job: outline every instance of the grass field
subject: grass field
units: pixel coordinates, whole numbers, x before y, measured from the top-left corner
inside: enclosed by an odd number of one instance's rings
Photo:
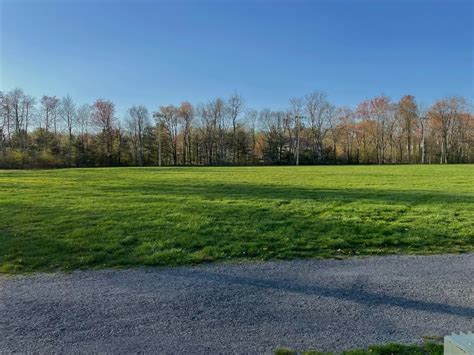
[[[382,345],[375,345],[369,346],[367,350],[363,349],[357,349],[344,351],[339,353],[327,352],[322,352],[315,350],[311,350],[299,352],[302,355],[334,355],[338,354],[343,355],[412,355],[443,355],[443,344],[428,342],[420,345],[409,345],[393,343]],[[297,355],[299,353],[290,349],[286,349],[282,348],[275,351],[275,355]]]
[[[283,259],[305,257],[339,257],[354,255],[401,253],[420,254],[474,251],[474,166],[467,165],[445,166],[236,167],[165,168],[129,168],[0,171],[0,272],[14,272],[43,271],[98,267],[119,267],[141,265],[176,265],[217,260],[260,259]]]

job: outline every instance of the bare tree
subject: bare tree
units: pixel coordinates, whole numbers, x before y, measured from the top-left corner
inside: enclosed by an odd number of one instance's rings
[[[214,161],[213,158],[215,144],[215,140],[216,122],[214,118],[211,114],[209,104],[205,105],[199,105],[197,109],[198,115],[200,119],[200,131],[205,152],[207,164],[212,165]]]
[[[6,156],[6,151],[7,145],[9,141],[10,131],[10,117],[11,109],[9,101],[8,95],[0,91],[0,106],[1,118],[2,118],[1,122],[0,131],[0,143],[2,154]]]
[[[338,130],[341,134],[341,138],[343,141],[343,147],[344,155],[346,163],[351,163],[353,160],[353,154],[354,146],[357,153],[359,148],[357,144],[357,127],[354,118],[354,113],[349,107],[343,107],[338,110],[338,115],[337,115],[339,123]],[[355,154],[358,156],[358,153]]]
[[[189,159],[189,164],[191,164],[191,160],[192,156],[191,151],[192,143],[191,145],[192,123],[194,116],[194,110],[192,105],[188,102],[183,102],[180,106],[178,110],[179,116],[182,121],[183,129],[183,141],[182,160],[184,165],[186,165]]]
[[[89,130],[91,127],[91,106],[87,104],[84,104],[78,107],[76,115],[77,131],[79,135],[78,147],[76,156],[77,160],[77,164],[84,164],[87,160],[86,153],[88,149],[89,143]]]
[[[381,164],[385,163],[386,159],[387,130],[388,121],[391,118],[389,117],[392,106],[389,98],[385,96],[374,97],[369,103],[368,110],[369,119],[376,123],[373,125],[374,129],[372,133],[377,153],[377,162]]]
[[[259,119],[264,130],[264,134],[266,146],[264,150],[264,154],[268,161],[269,160],[281,164],[283,160],[283,155],[286,142],[285,132],[286,128],[285,125],[286,121],[290,115],[286,112],[278,111],[270,111],[269,109],[265,109],[260,112]]]
[[[296,156],[296,162],[295,160],[296,165],[299,165],[300,157],[300,150],[301,134],[303,123],[304,116],[302,116],[304,107],[304,103],[302,99],[298,98],[290,99],[290,105],[289,114],[294,118],[296,142],[296,148],[295,146]]]
[[[217,160],[219,164],[223,164],[225,157],[225,149],[226,151],[225,142],[225,137],[227,129],[226,115],[225,110],[225,103],[223,99],[218,98],[208,104],[208,109],[211,116],[212,121],[215,122],[215,126],[217,139]]]
[[[464,99],[459,97],[452,97],[440,100],[439,100],[433,105],[429,112],[429,117],[437,128],[440,138],[441,144],[441,152],[440,163],[448,163],[451,153],[453,133],[457,121],[464,110],[466,103]]]
[[[237,153],[238,155],[237,148],[237,138],[236,134],[237,130],[238,120],[243,110],[244,102],[240,94],[234,94],[230,96],[227,102],[227,107],[228,111],[232,124],[232,160],[235,165],[238,158]]]
[[[109,165],[112,165],[113,161],[112,151],[113,147],[115,112],[115,106],[111,101],[98,99],[92,106],[92,112],[91,117],[92,121],[97,127],[101,129],[103,137],[104,143],[104,150],[106,163]]]
[[[412,95],[406,95],[400,99],[398,106],[398,113],[400,117],[400,122],[402,133],[405,137],[407,158],[407,162],[412,163],[413,140],[413,135],[415,124],[416,126],[418,108],[415,100]]]
[[[36,114],[35,103],[36,105],[36,100],[33,96],[24,95],[22,103],[23,129],[24,129],[23,138],[22,148],[25,149],[27,148],[28,136],[28,130],[35,114]]]
[[[68,148],[67,146],[68,165],[71,166],[72,164],[72,148],[73,134],[73,130],[76,124],[76,107],[74,102],[70,95],[68,95],[61,100],[59,112],[62,119],[66,127],[68,134]]]
[[[317,162],[323,160],[324,143],[324,139],[327,133],[329,122],[333,117],[335,109],[328,101],[326,92],[317,91],[305,96],[304,101],[306,114],[308,118],[312,142],[312,150],[314,154],[313,162]]]
[[[258,117],[258,111],[253,109],[247,109],[245,115],[245,120],[250,129],[251,136],[252,142],[252,146],[251,150],[252,152],[252,159],[255,163],[257,154],[256,153],[256,148],[257,144],[256,139],[256,128]]]
[[[23,124],[22,107],[22,103],[24,99],[24,93],[22,89],[17,88],[8,93],[9,99],[9,105],[10,105],[14,122],[14,131],[16,136],[19,138]]]
[[[54,124],[54,133],[56,138],[56,123],[57,111],[59,107],[59,99],[55,96],[42,96],[41,103],[43,115],[43,123],[45,134],[45,139],[44,148],[48,149],[48,144],[51,122],[55,123]]]
[[[34,98],[25,94],[20,88],[0,93],[0,167],[48,166],[127,165],[145,165],[156,162],[168,164],[244,164],[262,162],[269,164],[285,164],[342,162],[351,163],[457,163],[474,162],[474,117],[472,108],[463,98],[450,97],[439,100],[427,109],[410,95],[403,96],[396,104],[384,95],[363,101],[354,111],[346,107],[336,108],[330,104],[325,93],[318,91],[292,101],[285,111],[257,110],[245,110],[240,96],[234,94],[225,101],[219,98],[195,107],[185,101],[179,106],[163,106],[154,115],[158,120],[156,135],[148,120],[148,112],[144,106],[133,106],[128,112],[125,130],[115,116],[114,104],[109,101],[98,100],[90,107],[84,104],[77,109],[70,95],[59,100],[54,96],[43,96],[37,106]],[[158,157],[154,147],[158,145]]]
[[[335,107],[331,110],[331,114],[328,117],[328,129],[330,133],[332,141],[332,145],[333,157],[335,163],[338,157],[337,150],[337,146],[340,134],[342,130],[341,123],[345,117],[349,115],[350,110],[346,107],[344,107],[337,109]]]
[[[179,120],[178,109],[173,105],[166,106],[160,106],[160,112],[162,116],[162,122],[165,128],[171,153],[172,153],[172,165],[178,165],[178,142]]]
[[[138,165],[143,166],[144,162],[144,133],[146,128],[150,125],[149,120],[149,116],[148,111],[145,106],[141,105],[137,106],[134,106],[127,111],[129,116],[128,120],[129,128],[132,134],[132,140],[134,144],[136,152],[135,156],[137,160]]]
[[[81,136],[83,140],[88,133],[89,133],[89,129],[91,121],[91,106],[87,104],[82,104],[84,105],[79,106],[77,110],[77,126],[80,136]]]
[[[225,146],[225,104],[223,100],[218,98],[210,102],[204,106],[200,106],[198,111],[201,119],[201,131],[206,152],[208,164],[211,165],[215,163],[222,163],[224,158]]]

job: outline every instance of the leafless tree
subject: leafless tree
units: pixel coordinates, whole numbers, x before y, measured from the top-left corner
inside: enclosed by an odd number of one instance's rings
[[[406,146],[407,160],[408,164],[412,162],[413,140],[413,133],[415,125],[416,125],[418,108],[415,100],[413,96],[409,95],[405,95],[405,96],[401,98],[398,104],[398,114],[400,118],[400,122],[399,122],[402,132],[401,132],[405,138]]]
[[[323,157],[324,145],[324,139],[327,133],[329,121],[334,114],[335,109],[328,101],[326,93],[321,91],[316,91],[304,97],[305,110],[309,123],[309,127],[311,132],[312,146],[312,150],[315,154],[314,158],[314,162],[319,162]]]
[[[80,136],[84,138],[89,132],[89,130],[91,122],[91,106],[87,104],[82,104],[84,105],[79,106],[77,110],[77,128],[80,135]]]
[[[342,107],[338,109],[334,107],[331,111],[331,113],[328,117],[328,130],[330,133],[332,144],[333,158],[336,163],[338,155],[337,152],[337,146],[342,129],[341,123],[344,117],[347,117],[349,109],[346,107]]]
[[[179,118],[178,109],[173,105],[169,105],[167,106],[161,106],[160,109],[162,120],[168,139],[169,146],[172,156],[172,164],[177,166],[178,162],[178,142],[179,122]]]
[[[452,140],[455,127],[457,122],[460,118],[460,116],[465,108],[466,104],[465,99],[458,97],[450,97],[445,99],[439,100],[433,105],[429,112],[429,115],[435,126],[437,126],[441,143],[440,146],[441,155],[440,160],[441,163],[448,163],[450,157],[453,140]]]
[[[188,102],[183,102],[178,109],[178,113],[180,118],[182,122],[183,130],[183,151],[182,149],[183,164],[186,165],[187,163],[191,164],[192,152],[191,154],[192,143],[191,145],[192,124],[194,117],[194,110],[192,105]]]
[[[10,117],[11,109],[8,96],[6,93],[0,92],[0,111],[1,115],[0,138],[0,146],[2,155],[6,155],[7,142],[9,142],[10,130],[9,124],[10,122]]]
[[[45,148],[48,149],[48,143],[51,124],[53,122],[54,127],[54,131],[55,139],[57,134],[56,129],[56,123],[57,113],[59,106],[59,99],[55,96],[42,96],[41,103],[43,115],[43,126],[45,133]]]
[[[232,124],[232,160],[235,165],[238,158],[237,153],[238,155],[237,148],[237,138],[236,134],[237,130],[238,120],[243,110],[244,102],[240,94],[234,94],[230,96],[227,102],[227,108]]]
[[[13,90],[8,93],[9,99],[9,105],[10,105],[14,123],[14,130],[16,137],[20,136],[23,124],[22,105],[24,97],[24,93],[22,89],[17,88]]]
[[[227,129],[226,112],[225,103],[223,99],[218,98],[208,104],[208,109],[212,120],[216,125],[215,127],[217,131],[217,160],[219,164],[223,164],[225,157],[225,153],[226,149],[225,144],[225,137]]]
[[[111,101],[98,99],[92,106],[92,112],[91,117],[92,121],[97,127],[101,129],[103,137],[104,142],[104,146],[105,158],[108,165],[112,165],[113,161],[112,150],[113,150],[113,146],[115,114],[115,106]]]
[[[290,99],[290,108],[288,113],[294,118],[294,126],[296,141],[295,147],[296,155],[296,162],[295,160],[296,165],[299,165],[300,151],[301,134],[303,125],[303,121],[304,117],[302,116],[304,108],[304,103],[302,99],[298,98]],[[291,122],[289,118],[287,122]]]
[[[72,151],[73,133],[73,129],[75,128],[77,116],[76,113],[76,106],[73,100],[69,94],[61,100],[59,112],[62,119],[66,127],[68,134],[68,148],[67,146],[68,165],[71,166],[72,164]]]
[[[0,93],[0,167],[53,166],[92,166],[118,164],[128,165],[167,164],[245,164],[252,163],[279,164],[344,162],[349,163],[468,163],[474,160],[474,117],[472,108],[460,97],[450,97],[439,100],[429,107],[416,102],[414,97],[407,95],[395,103],[384,95],[363,101],[355,110],[345,107],[337,109],[330,104],[324,92],[316,91],[299,99],[291,100],[286,109],[276,111],[268,110],[244,110],[240,95],[233,95],[226,101],[219,98],[195,107],[185,101],[179,106],[164,106],[156,113],[158,134],[154,134],[145,106],[134,106],[128,112],[127,129],[122,129],[120,120],[116,118],[114,106],[110,101],[98,100],[91,107],[82,104],[77,110],[70,96],[59,100],[54,96],[44,96],[38,103],[20,89]],[[159,146],[158,151],[150,147]]]
[[[35,107],[36,103],[36,99],[33,97],[28,95],[24,95],[22,103],[22,111],[24,131],[23,135],[23,149],[27,149],[28,135],[28,130],[33,119],[36,113],[36,109]]]
[[[143,166],[144,162],[144,134],[145,130],[150,124],[148,111],[145,106],[141,105],[137,106],[134,106],[128,110],[128,122],[129,128],[132,134],[132,141],[135,147],[136,154],[135,155],[139,166]]]
[[[255,163],[256,157],[257,139],[256,134],[258,115],[258,111],[254,109],[247,109],[245,113],[245,119],[246,123],[250,129],[250,132],[252,140],[252,159]]]
[[[377,161],[380,165],[386,162],[386,156],[387,132],[387,128],[390,117],[392,106],[389,98],[385,96],[380,96],[372,99],[369,104],[369,112],[368,110],[369,117],[375,124],[373,125],[374,129],[372,132],[375,145],[377,152]]]

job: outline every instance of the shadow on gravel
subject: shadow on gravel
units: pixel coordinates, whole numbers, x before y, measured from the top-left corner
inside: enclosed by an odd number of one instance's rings
[[[433,302],[411,299],[403,297],[369,292],[360,287],[342,288],[333,288],[315,285],[302,285],[282,280],[278,281],[266,280],[248,277],[243,277],[225,274],[220,274],[202,270],[181,270],[179,273],[180,276],[201,281],[206,281],[210,280],[229,285],[251,287],[267,289],[275,291],[280,291],[298,293],[310,296],[313,295],[351,301],[369,306],[392,306],[412,310],[453,315],[474,319],[474,308],[468,307],[451,305]]]

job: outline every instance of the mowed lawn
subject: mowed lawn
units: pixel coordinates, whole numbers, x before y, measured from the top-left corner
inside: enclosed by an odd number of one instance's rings
[[[474,251],[474,166],[470,165],[426,166],[352,166],[144,168],[120,168],[0,171],[0,272],[44,271],[104,267],[126,267],[142,265],[176,265],[221,260],[319,258],[398,253],[421,254]]]

